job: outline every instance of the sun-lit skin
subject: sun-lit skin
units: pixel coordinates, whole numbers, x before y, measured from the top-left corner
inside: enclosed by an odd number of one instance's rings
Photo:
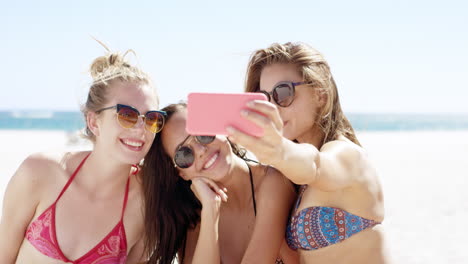
[[[370,161],[365,150],[356,142],[352,141],[341,132],[334,135],[337,137],[324,143],[325,134],[320,126],[323,117],[319,116],[327,102],[329,94],[325,88],[305,84],[296,86],[294,101],[287,107],[278,106],[275,102],[253,101],[246,104],[251,109],[243,114],[246,119],[264,128],[264,135],[260,137],[253,137],[233,128],[228,128],[230,140],[247,148],[264,164],[271,164],[293,182],[306,188],[297,209],[292,212],[293,215],[302,210],[317,206],[340,208],[355,215],[381,223],[384,218],[383,193],[376,170]],[[353,263],[388,263],[383,229],[382,225],[378,224],[340,242],[317,250],[298,250],[301,263]],[[271,92],[279,82],[305,82],[299,69],[292,64],[270,64],[262,69],[260,75],[260,90]]]
[[[118,123],[117,118],[116,109],[111,109],[100,112],[96,117],[100,128],[94,130],[96,137],[95,149],[109,149],[108,153],[112,156],[114,161],[118,162],[134,164],[138,163],[145,156],[149,149],[154,138],[155,134],[145,129],[144,120],[140,117],[137,124],[131,128],[124,128]],[[113,88],[109,94],[109,101],[104,107],[111,106],[118,104],[123,104],[131,106],[135,108],[142,114],[152,110],[158,110],[158,103],[156,99],[153,95],[154,91],[148,84],[135,82],[113,82]],[[142,145],[138,147],[131,146],[133,145]],[[101,137],[98,135],[106,135]],[[132,145],[127,144],[125,142],[132,144]]]
[[[320,135],[320,130],[315,127],[314,125],[320,105],[316,92],[310,85],[304,84],[296,86],[294,102],[289,107],[282,107],[278,106],[278,110],[282,119],[284,125],[283,130],[283,136],[288,139],[300,142],[317,142],[319,138],[316,136]],[[296,67],[290,64],[274,64],[265,67],[262,71],[260,78],[260,90],[271,92],[277,83],[284,81],[297,82],[302,82],[303,80]],[[305,113],[300,116],[296,113]]]
[[[217,136],[213,142],[205,145],[198,142],[194,136],[189,136],[185,130],[187,110],[183,109],[174,113],[166,123],[161,135],[164,149],[168,156],[174,158],[176,150],[181,144],[191,147],[195,156],[194,163],[189,168],[178,168],[179,176],[186,180],[191,180],[191,189],[202,204],[201,220],[197,226],[187,231],[187,243],[185,249],[187,263],[219,263],[219,259],[224,263],[250,263],[261,260],[262,256],[274,262],[274,258],[281,256],[290,260],[298,257],[287,250],[280,250],[282,243],[284,246],[284,223],[295,194],[291,185],[276,171],[263,165],[250,162],[248,167],[246,161],[237,156],[233,152],[230,144],[225,136]],[[256,198],[257,216],[254,212],[252,191],[250,187],[249,166],[252,171]],[[272,240],[270,245],[259,243],[263,239]],[[270,195],[274,191],[277,195],[272,199]],[[216,248],[219,250],[207,250],[207,248]],[[272,208],[274,202],[276,208]]]
[[[192,178],[201,176],[206,177],[222,184],[229,184],[229,176],[233,174],[234,162],[238,162],[229,145],[226,137],[221,136],[217,136],[214,141],[206,145],[200,144],[192,135],[185,141],[184,145],[189,146],[193,149],[195,156],[193,165],[185,169],[179,169],[180,176],[187,180],[191,180]],[[182,110],[181,112],[175,113],[169,121],[165,125],[165,129],[162,130],[163,145],[166,152],[170,157],[174,157],[177,147],[186,139],[188,135],[185,130],[186,116],[186,110]],[[213,158],[216,158],[211,166],[207,166]]]
[[[57,263],[57,260],[41,253],[28,241],[24,238],[24,229],[53,203],[80,162],[88,155],[89,156],[69,187],[57,203],[55,212],[56,234],[60,249],[68,258],[73,260],[82,256],[100,242],[117,223],[122,215],[122,209],[126,183],[130,179],[127,202],[123,217],[127,246],[127,263],[138,263],[143,257],[143,235],[144,227],[142,209],[143,198],[141,194],[141,175],[130,176],[132,164],[137,164],[145,157],[156,135],[145,129],[142,119],[132,128],[124,128],[118,123],[116,109],[108,109],[97,114],[90,110],[87,116],[87,125],[95,136],[93,151],[75,152],[64,154],[41,153],[32,155],[25,160],[12,179],[12,187],[5,196],[7,201],[14,197],[23,204],[22,210],[15,210],[14,214],[4,210],[16,224],[2,222],[2,227],[7,224],[10,229],[15,228],[15,234],[10,234],[18,251],[16,258],[16,263]],[[158,103],[154,88],[144,82],[127,82],[114,80],[109,86],[109,91],[106,95],[107,101],[103,107],[125,104],[136,108],[141,114],[158,109]]]

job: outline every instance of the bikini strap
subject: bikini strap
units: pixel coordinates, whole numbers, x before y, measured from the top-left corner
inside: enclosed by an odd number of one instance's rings
[[[72,175],[69,179],[66,184],[63,188],[61,192],[55,201],[56,204],[58,201],[64,193],[68,188],[71,183],[77,174],[79,170],[80,170],[84,163],[87,159],[91,153],[89,153],[81,162],[77,168],[75,170]]]
[[[140,168],[136,165],[132,165],[132,170],[131,175],[128,177],[125,189],[124,201],[123,204],[121,216],[121,220],[123,220],[124,214],[126,208],[128,197],[129,189],[130,177],[132,175],[136,175],[138,173],[139,169]]]
[[[132,167],[132,171],[131,175],[135,175],[138,174],[139,170],[140,172],[140,168],[137,164],[133,164]]]
[[[247,160],[246,163],[249,170],[250,181],[252,197],[254,210],[255,216],[257,215],[256,201],[255,196],[254,186],[252,172],[250,167],[247,163]]]

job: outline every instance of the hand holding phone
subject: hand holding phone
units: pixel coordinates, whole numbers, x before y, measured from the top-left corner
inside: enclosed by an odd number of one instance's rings
[[[261,93],[190,93],[188,96],[187,118],[186,129],[187,133],[194,135],[229,135],[225,127],[232,126],[248,134],[258,137],[263,136],[263,129],[242,117],[241,112],[242,109],[247,109],[246,103],[253,100],[267,100],[266,96]]]

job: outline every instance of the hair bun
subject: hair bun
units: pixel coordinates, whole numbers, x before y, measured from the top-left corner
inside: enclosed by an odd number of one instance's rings
[[[136,53],[130,49],[122,54],[118,52],[112,52],[104,43],[93,37],[94,41],[95,40],[106,49],[108,53],[95,59],[92,63],[90,67],[90,74],[93,80],[93,84],[102,83],[107,84],[107,82],[112,80],[116,78],[120,78],[123,80],[147,80],[148,76],[144,73],[137,67],[135,67],[126,62],[125,59],[128,53],[133,53],[136,57]]]
[[[124,68],[130,68],[131,66],[124,61],[124,56],[119,53],[112,53],[96,58],[92,63],[90,67],[90,73],[94,81],[99,81],[107,79],[120,74]]]
[[[94,80],[95,79],[96,79],[104,73],[107,68],[109,68],[109,62],[107,58],[107,56],[103,56],[96,58],[92,63],[90,67],[90,73]]]

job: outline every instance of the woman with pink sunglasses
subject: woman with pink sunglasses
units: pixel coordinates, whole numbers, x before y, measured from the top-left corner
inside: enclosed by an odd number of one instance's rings
[[[115,263],[137,263],[147,259],[144,249],[144,224],[142,186],[142,176],[138,169],[138,165],[148,151],[155,137],[155,133],[159,132],[164,124],[164,112],[157,111],[159,102],[156,92],[148,76],[139,69],[127,63],[122,55],[110,52],[106,55],[99,57],[92,63],[90,71],[93,79],[86,102],[82,108],[86,123],[85,136],[93,142],[93,150],[55,155],[42,153],[29,156],[21,165],[11,179],[5,193],[0,230],[0,264],[35,263],[47,264],[58,263],[94,264]]]
[[[365,151],[361,146],[350,123],[341,109],[337,88],[328,64],[320,53],[307,45],[300,43],[287,43],[285,44],[274,44],[267,48],[255,51],[251,57],[247,71],[245,92],[261,92],[268,96],[269,101],[254,101],[247,103],[250,109],[243,112],[244,117],[263,128],[265,134],[261,137],[252,137],[231,127],[229,139],[251,151],[262,163],[271,165],[280,171],[295,184],[300,185],[299,195],[296,204],[292,209],[286,233],[287,243],[292,250],[298,251],[301,263],[348,263],[388,263],[382,223],[384,219],[384,208],[382,188],[378,176]]]

